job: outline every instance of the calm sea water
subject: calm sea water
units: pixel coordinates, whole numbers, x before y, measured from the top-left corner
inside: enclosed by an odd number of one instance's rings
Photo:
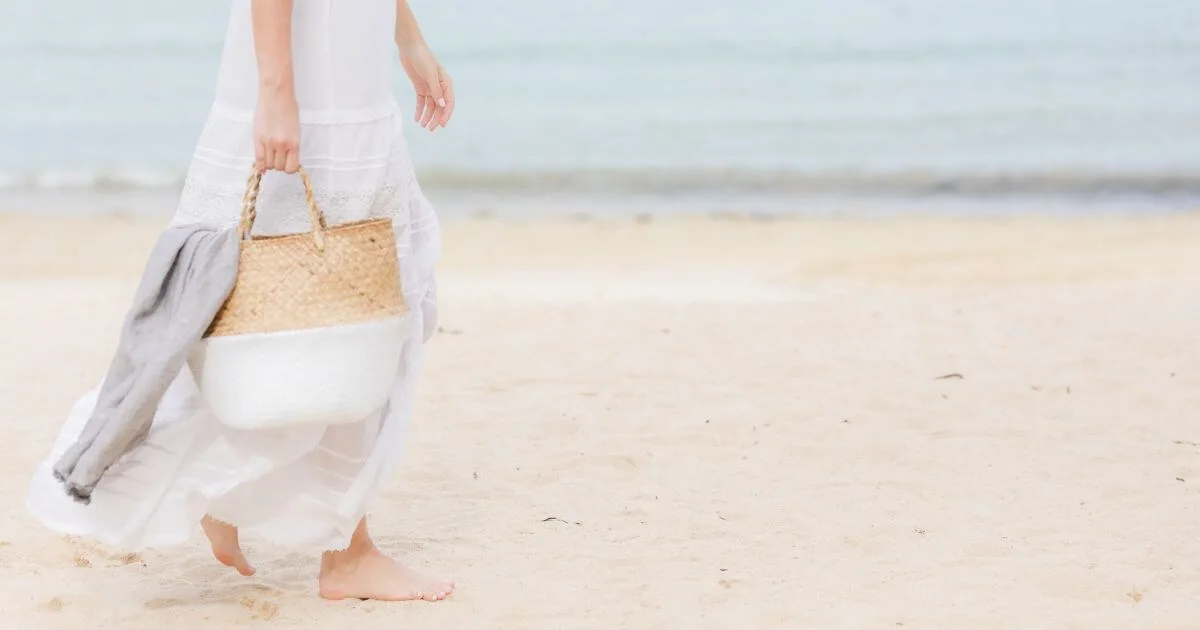
[[[465,190],[645,192],[666,195],[749,194],[772,196],[866,193],[905,197],[955,192],[967,195],[1126,195],[1187,203],[1200,199],[1200,0],[847,0],[835,3],[812,0],[607,0],[593,4],[548,0],[412,0],[428,38],[456,79],[460,103],[452,128],[431,137],[413,126],[409,141],[427,187]],[[229,3],[143,0],[0,1],[0,188],[172,186],[181,179],[211,97]],[[397,94],[408,107],[407,87],[397,69]]]

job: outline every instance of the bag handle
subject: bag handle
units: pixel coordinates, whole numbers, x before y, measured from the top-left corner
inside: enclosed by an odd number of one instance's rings
[[[261,182],[264,172],[252,167],[252,172],[247,181],[245,194],[243,200],[243,207],[238,229],[239,240],[251,238],[251,232],[257,213],[256,207],[260,189]],[[298,172],[304,187],[307,206],[310,216],[312,238],[319,252],[324,250],[324,232],[327,227],[323,216],[316,204],[313,188],[309,176],[301,166]]]

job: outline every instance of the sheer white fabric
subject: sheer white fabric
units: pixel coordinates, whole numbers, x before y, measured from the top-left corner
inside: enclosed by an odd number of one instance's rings
[[[314,184],[318,204],[330,224],[389,216],[396,228],[402,282],[412,334],[404,350],[403,369],[387,407],[355,424],[332,427],[307,427],[258,432],[226,429],[207,412],[186,367],[170,388],[159,409],[148,439],[109,470],[87,506],[72,502],[52,476],[50,466],[82,430],[95,403],[98,387],[77,401],[49,456],[36,472],[28,498],[29,509],[51,528],[129,550],[186,542],[205,513],[282,544],[315,549],[345,548],[357,523],[392,472],[400,456],[412,408],[412,386],[437,317],[434,267],[441,249],[437,217],[416,182],[393,93],[395,0],[307,0],[295,3],[293,19],[294,69],[302,122],[301,159]],[[246,178],[253,161],[252,124],[258,88],[248,0],[234,0],[213,107],[199,139],[174,222],[236,223]],[[256,234],[304,232],[309,227],[299,178],[271,172],[263,179]]]

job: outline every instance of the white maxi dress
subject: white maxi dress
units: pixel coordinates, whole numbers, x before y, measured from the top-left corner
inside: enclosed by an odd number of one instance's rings
[[[76,402],[49,456],[35,472],[27,502],[33,514],[52,529],[129,550],[183,543],[191,537],[205,513],[283,545],[318,550],[346,548],[357,523],[393,471],[400,456],[412,409],[413,383],[436,318],[434,267],[440,251],[439,227],[434,211],[419,189],[402,133],[402,119],[393,92],[397,56],[394,42],[395,0],[305,0],[295,3],[293,18],[293,66],[301,123],[301,162],[311,176],[318,204],[330,224],[380,217],[392,217],[396,230],[402,286],[412,333],[405,347],[401,374],[386,408],[352,425],[289,428],[265,431],[236,431],[219,425],[201,402],[192,376],[185,367],[163,398],[147,440],[113,466],[98,485],[88,506],[74,502],[52,475],[51,466],[82,430],[95,403],[99,387]],[[194,154],[174,222],[237,223],[246,179],[253,162],[252,124],[257,97],[257,74],[249,0],[234,0],[213,105]],[[261,186],[256,234],[307,232],[309,228],[299,176],[268,172]]]

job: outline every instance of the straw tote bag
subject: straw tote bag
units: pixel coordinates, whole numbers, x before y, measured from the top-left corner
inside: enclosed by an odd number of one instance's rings
[[[304,169],[300,170],[312,232],[268,237],[252,237],[262,173],[255,171],[248,180],[238,232],[241,245],[235,285],[204,337],[189,355],[189,365],[204,400],[220,422],[236,429],[259,429],[308,424],[334,425],[356,422],[385,405],[400,371],[402,348],[408,334],[399,276],[396,243],[391,220],[384,218],[328,227],[315,201],[311,182]]]

